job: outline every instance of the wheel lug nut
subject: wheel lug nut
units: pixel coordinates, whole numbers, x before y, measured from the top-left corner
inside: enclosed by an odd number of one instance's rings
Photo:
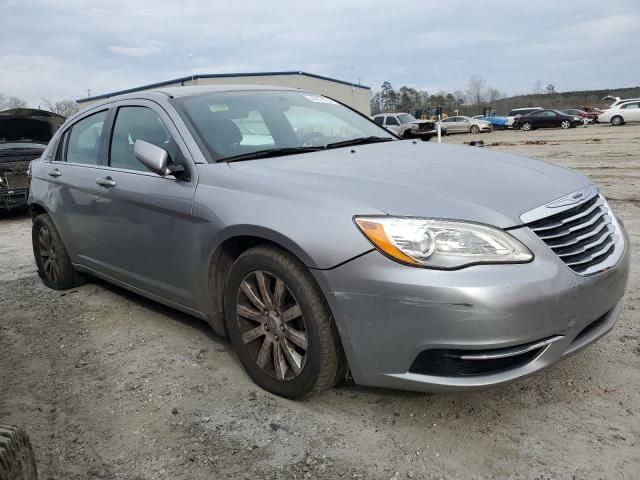
[[[264,326],[265,331],[269,331],[269,326],[267,325]]]
[[[279,340],[279,336],[276,334],[274,337],[277,342]]]
[[[277,310],[273,312],[273,315],[276,317],[280,316],[279,315],[279,313]]]
[[[282,325],[281,324],[280,329],[283,333],[285,330],[285,329],[284,325]]]

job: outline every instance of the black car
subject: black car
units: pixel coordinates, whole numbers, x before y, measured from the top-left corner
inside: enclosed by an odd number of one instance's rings
[[[563,112],[556,110],[545,109],[532,112],[526,115],[515,118],[513,125],[514,128],[526,131],[532,130],[538,128],[561,128],[565,129],[572,128],[584,124],[583,119],[577,116],[567,114]]]
[[[26,206],[29,187],[28,168],[31,160],[40,157],[54,133],[64,121],[64,117],[51,112],[34,109],[18,108],[0,112],[0,211]]]

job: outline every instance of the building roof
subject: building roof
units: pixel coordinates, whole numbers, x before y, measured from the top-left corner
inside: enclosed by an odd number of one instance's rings
[[[192,76],[188,76],[141,86],[100,95],[79,99],[75,102],[80,103],[108,98],[118,95],[152,89],[155,88],[193,80],[211,78],[225,78],[248,77],[268,76],[297,75],[305,76],[324,80],[364,89],[370,90],[370,87],[341,80],[301,71],[282,71],[278,72],[264,72],[242,73],[214,74],[196,74]]]

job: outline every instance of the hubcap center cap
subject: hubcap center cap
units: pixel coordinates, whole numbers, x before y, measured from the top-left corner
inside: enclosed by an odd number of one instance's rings
[[[277,335],[279,334],[282,323],[279,317],[278,317],[273,314],[275,312],[270,312],[267,318],[266,323],[268,330],[271,335]]]

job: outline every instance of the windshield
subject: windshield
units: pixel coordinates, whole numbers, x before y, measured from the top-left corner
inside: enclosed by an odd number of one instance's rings
[[[178,98],[174,102],[179,112],[189,125],[211,163],[267,150],[298,149],[302,152],[317,149],[322,149],[353,140],[375,137],[393,138],[390,133],[367,118],[328,98],[315,94],[291,91],[234,91],[209,93]]]
[[[416,120],[416,118],[409,114],[400,114],[402,115],[398,115],[397,117],[401,124],[405,124],[413,122],[417,121]]]

